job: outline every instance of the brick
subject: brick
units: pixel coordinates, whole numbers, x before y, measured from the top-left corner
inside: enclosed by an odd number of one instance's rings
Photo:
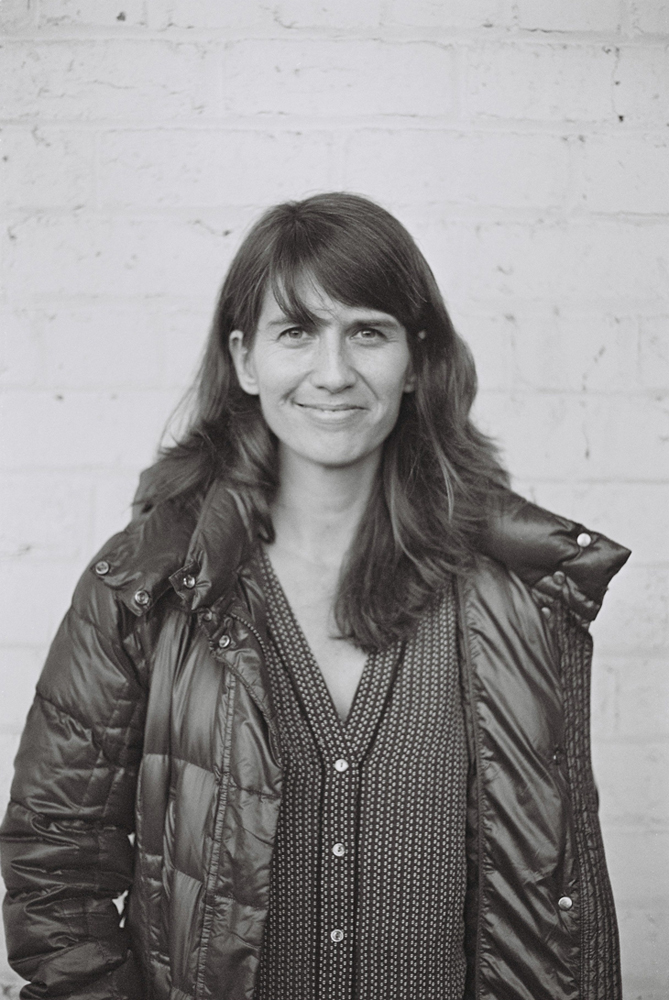
[[[604,303],[635,302],[638,308],[647,307],[649,302],[662,302],[666,295],[666,258],[669,241],[669,228],[662,223],[644,224],[598,219],[576,221],[572,223],[539,223],[535,225],[504,223],[461,225],[460,253],[453,286],[462,305],[467,301],[496,303],[521,299],[552,305],[558,310],[566,305],[593,303],[601,309]],[[454,226],[436,221],[430,226],[436,230],[432,244],[436,251],[449,253]]]
[[[222,152],[226,147],[226,135],[219,131],[153,128],[144,130],[123,130],[107,132],[100,137],[99,170],[99,195],[101,204],[106,207],[127,208],[217,204],[225,187],[225,171],[221,163]]]
[[[380,24],[383,4],[381,0],[308,0],[279,0],[279,2],[258,4],[266,20],[271,14],[272,25],[293,30],[301,28],[329,28],[339,32],[351,28],[375,28]],[[242,0],[236,0],[235,6],[237,10],[245,10],[249,5]]]
[[[613,0],[582,0],[577,4],[569,0],[514,0],[513,7],[519,27],[527,30],[573,32],[618,32],[620,25],[620,13],[619,4]]]
[[[58,28],[72,25],[100,27],[133,27],[146,25],[146,0],[91,0],[40,0],[39,9],[39,23],[41,27]]]
[[[666,480],[666,449],[669,442],[669,411],[666,403],[651,398],[619,395],[585,396],[548,393],[483,393],[479,395],[475,409],[481,428],[501,440],[507,466],[518,479],[582,479],[586,480],[634,478],[656,481]]]
[[[613,94],[615,111],[620,120],[624,120],[625,124],[640,125],[665,126],[669,120],[669,60],[666,46],[654,45],[621,47],[615,71]]]
[[[36,573],[36,566],[13,561],[0,565],[0,585],[3,595],[3,615],[0,624],[0,643],[4,646],[45,646],[51,642],[61,620],[69,606],[76,583],[84,568],[81,563],[65,562],[44,562]]]
[[[11,970],[3,956],[6,955],[6,949],[4,931],[0,923],[0,986],[3,991],[3,997],[7,1000],[19,1000],[21,987],[25,986],[25,981]]]
[[[150,463],[166,419],[176,403],[176,394],[168,391],[128,390],[97,392],[49,392],[13,393],[7,397],[5,425],[6,433],[0,458],[0,465],[9,470],[32,468],[48,469],[121,468],[138,469]]]
[[[3,511],[2,524],[0,528],[0,554],[4,559],[8,557],[23,564],[57,560],[86,559],[88,554],[86,550],[91,513],[92,489],[83,476],[29,472],[3,475],[0,487],[0,507]]]
[[[38,377],[39,361],[39,339],[33,315],[28,311],[17,308],[4,310],[0,315],[0,383],[4,386],[25,386],[34,384]]]
[[[0,791],[4,792],[2,803],[5,803],[9,797],[9,792],[11,781],[13,777],[13,764],[18,748],[19,736],[12,734],[0,734]]]
[[[117,299],[123,296],[164,296],[168,294],[199,298],[213,307],[214,297],[231,258],[233,245],[240,237],[252,213],[230,209],[223,212],[196,213],[192,219],[95,217],[83,214],[63,217],[33,217],[14,224],[9,228],[5,273],[11,295],[45,296],[112,295]]]
[[[39,384],[61,390],[71,388],[139,387],[158,388],[163,382],[164,352],[160,332],[147,322],[146,305],[124,309],[105,304],[77,310],[61,307],[42,314],[40,325],[41,359]]]
[[[638,136],[628,134],[620,136],[588,136],[582,143],[582,179],[577,196],[589,212],[660,214],[669,212],[669,145],[665,139],[658,136]]]
[[[515,349],[514,338],[517,326],[516,316],[510,313],[505,315],[496,310],[488,312],[457,312],[451,308],[451,317],[459,333],[469,345],[474,357],[478,379],[479,391],[500,390],[509,390],[519,388],[514,357]]]
[[[4,94],[4,113],[6,118],[75,119],[86,120],[113,119],[151,119],[165,121],[201,117],[217,105],[218,89],[217,61],[204,45],[155,39],[147,40],[132,39],[76,40],[51,40],[29,47],[22,43],[8,43],[3,58],[3,75],[0,80]]]
[[[20,647],[3,648],[1,655],[0,676],[0,734],[5,735],[18,735],[22,731],[28,711],[34,696],[35,686],[43,665],[46,651],[44,647]]]
[[[227,0],[223,4],[214,0],[154,0],[151,4],[150,23],[159,29],[172,28],[215,28],[223,29],[258,28],[277,33],[281,31],[316,27],[321,28],[330,28],[339,32],[350,28],[375,27],[379,24],[381,13],[381,0],[323,0],[315,4],[312,0],[283,0],[273,3],[266,2],[249,4],[246,0]]]
[[[334,170],[333,139],[328,133],[281,132],[178,130],[159,130],[154,128],[149,131],[118,131],[107,133],[101,138],[99,191],[102,204],[115,208],[134,208],[221,205],[265,205],[284,200],[303,197],[317,189],[330,189],[337,186]]]
[[[153,321],[156,325],[163,340],[165,355],[165,366],[164,383],[166,387],[184,390],[191,384],[196,374],[209,331],[212,317],[210,313],[180,310],[167,314],[157,314]]]
[[[490,133],[472,134],[414,129],[378,130],[365,129],[353,134],[347,141],[344,181],[346,188],[368,192],[371,196],[385,201],[439,203],[441,210],[448,204],[472,206],[531,207],[546,208],[564,203],[569,176],[569,151],[566,141],[559,137],[542,135]]]
[[[665,657],[656,658],[639,658],[614,664],[617,669],[617,709],[616,713],[617,731],[621,736],[633,739],[642,733],[647,740],[669,740],[669,675]]]
[[[669,952],[665,946],[669,936],[669,908],[653,906],[652,900],[642,907],[619,906],[617,915],[621,936],[621,956],[623,971],[624,1000],[666,1000],[669,977]]]
[[[658,782],[657,775],[666,775],[669,764],[669,742],[642,744],[598,741],[593,747],[593,761],[594,771],[600,794],[600,812],[603,824],[610,828],[616,826],[635,826],[644,829],[666,829],[669,822],[669,797],[666,790],[666,782]]]
[[[487,28],[495,26],[505,27],[512,19],[505,10],[505,5],[499,0],[451,0],[446,4],[439,0],[390,0],[384,12],[383,23],[388,26],[396,25],[451,29],[456,28]]]
[[[46,127],[35,127],[31,129],[6,128],[3,132],[4,153],[0,160],[0,205],[12,210],[24,206],[75,208],[89,203],[93,195],[94,163],[94,137],[87,133],[57,130]]]
[[[513,352],[517,384],[549,390],[557,389],[576,390],[583,392],[628,392],[641,387],[637,376],[638,360],[638,327],[634,318],[628,316],[604,315],[592,313],[561,312],[541,318],[527,319],[517,324],[513,344]]]
[[[466,93],[468,112],[475,117],[487,119],[520,119],[562,121],[610,121],[613,117],[611,79],[615,64],[615,53],[610,46],[554,44],[506,44],[473,47],[468,53]]]
[[[473,350],[482,389],[526,389],[574,391],[616,391],[627,392],[647,388],[640,370],[640,338],[637,321],[629,316],[607,315],[598,311],[560,309],[557,313],[512,307],[514,312],[465,315],[458,326]]]
[[[669,571],[662,568],[637,567],[632,560],[612,582],[598,617],[592,628],[598,655],[603,659],[611,655],[633,657],[665,653],[669,642]]]
[[[225,4],[217,0],[149,0],[149,23],[152,28],[162,30],[170,28],[185,29],[228,29],[237,27],[258,28],[265,24],[272,25],[273,20],[267,5],[258,3],[249,4],[243,0],[226,0]],[[277,26],[274,21],[275,31]]]
[[[430,42],[328,41],[310,40],[306,42],[280,41],[247,41],[230,43],[223,52],[224,104],[226,111],[246,115],[272,113],[281,115],[304,114],[320,117],[344,117],[372,115],[450,116],[455,108],[454,49]]]
[[[610,652],[601,653],[596,643],[593,665],[591,698],[593,739],[605,741],[615,740],[636,741],[642,733],[644,741],[660,742],[669,740],[669,680],[666,669],[666,655],[661,653],[648,656],[636,655],[617,656]]]
[[[517,482],[515,487],[521,494],[539,505],[584,524],[623,544],[632,550],[634,566],[669,564],[669,484],[661,482],[650,483],[618,482],[595,483],[565,482],[536,482]]]
[[[643,386],[649,389],[659,389],[669,387],[669,315],[642,317],[640,321],[639,354],[639,375]]]
[[[650,2],[646,0],[627,0],[627,4],[630,20],[634,30],[641,33],[669,35],[669,4],[664,0],[654,0]]]
[[[462,260],[466,231],[466,226],[461,223],[452,222],[432,205],[423,205],[389,201],[382,204],[399,219],[412,235],[431,268],[448,307],[455,317],[465,296],[460,294],[459,276],[463,266]]]
[[[103,546],[107,539],[125,527],[131,519],[131,505],[138,483],[140,469],[135,470],[125,470],[113,473],[106,471],[95,476],[92,515],[93,525],[86,558],[90,557]]]
[[[593,659],[591,689],[591,732],[593,741],[604,740],[615,738],[617,731],[617,672],[615,666],[607,662],[602,662],[597,650],[595,650],[595,655]]]
[[[609,828],[606,838],[606,856],[616,901],[619,906],[643,906],[660,895],[669,910],[669,884],[658,879],[658,872],[669,872],[669,830],[620,829]]]
[[[34,26],[36,18],[36,5],[33,0],[3,0],[2,7],[2,17],[0,23],[2,33],[8,35],[14,32],[21,32],[29,29]]]

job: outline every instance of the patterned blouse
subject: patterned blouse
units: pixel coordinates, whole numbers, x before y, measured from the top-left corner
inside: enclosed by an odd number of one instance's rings
[[[423,620],[410,640],[369,655],[346,722],[340,719],[322,675],[265,553],[260,563],[268,608],[270,685],[277,712],[284,758],[284,785],[270,879],[270,902],[254,1000],[462,1000],[466,965],[464,951],[466,745],[459,683],[456,606],[453,585],[448,586],[441,602]]]

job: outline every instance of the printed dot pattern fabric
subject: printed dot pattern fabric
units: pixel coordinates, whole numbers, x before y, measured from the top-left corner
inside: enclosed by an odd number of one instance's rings
[[[341,721],[319,668],[264,552],[261,557],[262,578],[268,603],[270,685],[277,712],[284,759],[284,787],[270,878],[270,901],[254,1000],[462,1000],[465,991],[464,904],[466,877],[465,830],[467,754],[459,682],[456,603],[452,584],[409,640],[368,656],[347,721]]]

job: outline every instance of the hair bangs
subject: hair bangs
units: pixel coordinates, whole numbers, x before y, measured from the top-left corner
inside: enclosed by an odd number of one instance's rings
[[[360,225],[359,217],[354,225],[327,225],[322,218],[312,220],[299,220],[275,243],[265,287],[270,288],[278,304],[290,318],[306,325],[313,325],[316,319],[304,304],[304,287],[322,288],[329,297],[349,306],[375,309],[392,315],[402,323],[409,332],[415,333],[420,327],[428,297],[417,268],[413,267],[408,254],[399,252],[396,240]]]

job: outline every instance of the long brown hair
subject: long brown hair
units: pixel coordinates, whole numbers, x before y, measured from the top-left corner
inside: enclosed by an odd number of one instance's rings
[[[229,333],[237,328],[251,344],[266,291],[270,288],[292,321],[311,320],[297,290],[306,274],[334,298],[349,306],[376,308],[395,316],[406,329],[416,377],[416,391],[404,395],[397,424],[385,442],[376,483],[340,577],[335,616],[341,634],[364,649],[376,649],[405,636],[442,591],[449,573],[467,569],[493,491],[508,482],[491,441],[473,426],[469,416],[477,385],[472,354],[454,329],[431,270],[409,233],[390,213],[363,197],[337,192],[279,205],[266,212],[246,236],[227,273],[217,306],[207,347],[193,389],[194,400],[189,424],[175,445],[162,449],[151,479],[150,502],[197,498],[221,475],[235,488],[246,509],[253,534],[273,540],[270,506],[278,484],[277,442],[262,416],[258,398],[245,393],[239,385],[228,349]]]

